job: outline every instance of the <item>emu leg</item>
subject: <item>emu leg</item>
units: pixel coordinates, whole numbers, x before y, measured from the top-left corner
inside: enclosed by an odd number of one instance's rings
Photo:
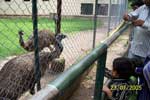
[[[35,94],[35,86],[36,82],[34,80],[30,87],[30,94],[33,94],[31,95]]]
[[[41,90],[41,87],[40,80],[37,84],[37,91]]]
[[[30,94],[33,94],[31,95],[35,94],[35,90],[33,86],[31,89],[30,87]]]
[[[30,94],[33,94],[31,95],[35,94],[35,83],[36,85],[35,79],[30,87]],[[41,84],[39,83],[37,83],[37,91],[41,90]]]

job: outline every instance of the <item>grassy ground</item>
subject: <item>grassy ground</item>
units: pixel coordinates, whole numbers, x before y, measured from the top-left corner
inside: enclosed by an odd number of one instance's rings
[[[18,31],[21,30],[22,30],[26,33],[24,37],[26,41],[26,39],[32,34],[32,22],[31,18],[1,18],[0,21],[0,58],[3,58],[7,56],[20,54],[24,52],[25,52],[19,45]],[[80,31],[86,30],[90,30],[93,29],[93,23],[92,19],[74,18],[70,18],[66,19],[62,19],[62,32],[69,35],[70,34]],[[54,23],[52,19],[44,18],[39,18],[38,23],[38,28],[39,30],[44,29],[49,29],[53,31],[54,33],[55,27]],[[98,20],[98,26],[102,25],[101,24],[100,20],[99,22]]]

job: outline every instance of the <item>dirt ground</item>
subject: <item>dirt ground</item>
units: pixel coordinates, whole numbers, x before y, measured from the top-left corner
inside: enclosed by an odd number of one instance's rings
[[[77,90],[70,99],[71,100],[93,100],[94,96],[93,97],[94,93],[95,80],[96,70],[96,66],[94,66],[94,67],[90,72],[85,78],[82,82]],[[112,62],[114,58],[122,56],[127,49],[127,45],[128,35],[126,34],[122,36],[117,40],[115,42],[108,50],[106,65],[107,68],[111,69],[112,63]],[[105,77],[104,82],[106,79]]]

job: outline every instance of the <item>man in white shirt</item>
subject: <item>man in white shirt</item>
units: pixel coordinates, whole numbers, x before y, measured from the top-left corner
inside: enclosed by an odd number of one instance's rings
[[[143,60],[147,57],[146,56],[150,53],[150,0],[143,0],[144,3],[145,4],[134,11],[129,13],[130,14],[125,14],[123,18],[126,21],[132,21],[132,23],[135,27],[134,28],[134,34],[133,38],[129,52],[128,57],[131,58],[139,58]]]

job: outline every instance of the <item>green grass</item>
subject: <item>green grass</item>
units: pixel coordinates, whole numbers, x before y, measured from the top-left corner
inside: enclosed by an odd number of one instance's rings
[[[20,46],[18,41],[19,41],[18,35],[18,31],[21,30],[22,30],[26,33],[24,37],[25,39],[26,40],[32,33],[32,22],[31,18],[1,18],[0,21],[0,58],[6,57],[7,56],[20,54],[24,52],[25,52]],[[93,23],[92,19],[82,18],[64,18],[66,19],[62,19],[62,26],[61,24],[62,29],[62,33],[64,33],[70,35],[76,32],[87,30],[89,30],[93,29]],[[38,23],[38,29],[40,30],[45,29],[49,29],[54,32],[55,28],[54,28],[55,26],[53,20],[46,18],[39,18]],[[99,22],[98,20],[98,26],[102,25],[101,24],[100,20]]]

